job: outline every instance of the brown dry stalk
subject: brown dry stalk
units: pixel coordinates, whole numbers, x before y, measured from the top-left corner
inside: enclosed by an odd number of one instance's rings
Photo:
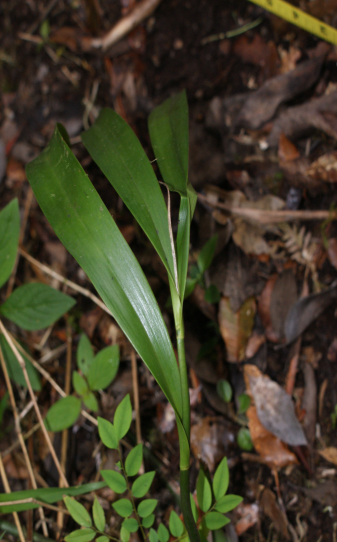
[[[208,197],[202,194],[198,193],[198,199],[215,208],[223,209],[233,215],[262,224],[273,224],[298,220],[308,221],[315,220],[328,220],[332,221],[337,220],[337,211],[312,210],[299,210],[295,211],[289,210],[274,210],[276,211],[255,209],[242,207],[234,207],[229,204],[218,202],[211,202]]]
[[[29,476],[33,489],[37,489],[37,485],[33,470],[28,453],[25,442],[22,435],[21,426],[12,385],[9,377],[6,364],[3,355],[1,347],[0,348],[0,361],[4,376],[9,396],[14,418],[15,426],[16,431],[18,438],[24,457]],[[39,508],[39,514],[42,521],[43,531],[45,536],[48,537],[48,532],[43,510],[42,508]]]
[[[71,380],[71,372],[72,350],[72,341],[71,328],[68,323],[67,328],[67,348],[66,363],[65,386],[65,392],[68,396],[70,392]],[[66,472],[66,464],[68,441],[68,429],[62,430],[61,455],[61,466],[64,472]],[[59,532],[61,533],[63,527],[64,515],[63,511],[59,511],[57,515],[57,525],[59,528]],[[63,487],[63,483],[60,477],[59,483],[59,487]],[[60,535],[56,536],[59,540]]]
[[[106,35],[101,38],[91,39],[91,46],[95,48],[103,48],[104,51],[120,40],[145,19],[150,16],[159,4],[160,4],[161,0],[142,0],[137,3],[132,11],[127,15],[119,20],[119,21]]]
[[[11,493],[11,490],[8,481],[1,455],[0,456],[0,472],[3,483],[4,489],[7,494]],[[17,512],[12,512],[13,516],[20,540],[20,542],[25,542],[25,538],[22,529],[18,514]]]
[[[28,375],[24,359],[21,355],[18,350],[15,346],[12,340],[10,335],[0,320],[0,330],[4,335],[13,353],[18,361],[23,372],[26,383],[30,396],[34,403],[34,407],[36,414],[41,426],[42,431],[46,440],[48,447],[60,476],[62,479],[65,486],[63,487],[70,487],[63,472],[51,441],[46,428],[43,422],[42,416],[37,403]]]
[[[32,497],[30,498],[24,499],[5,502],[1,503],[1,506],[8,506],[20,504],[26,504],[31,503],[38,504],[47,508],[58,512],[62,510],[62,512],[68,514],[69,516],[69,512],[65,509],[64,510],[59,507],[53,505],[39,500]]]
[[[111,313],[104,303],[96,296],[86,289],[67,279],[58,273],[54,271],[31,256],[22,248],[19,247],[18,252],[33,265],[37,267],[44,272],[50,276],[58,280],[67,286],[89,298],[97,305],[110,315]]]

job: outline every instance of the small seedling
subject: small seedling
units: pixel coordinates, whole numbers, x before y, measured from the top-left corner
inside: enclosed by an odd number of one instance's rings
[[[101,475],[111,490],[121,497],[112,504],[112,508],[121,518],[120,539],[116,538],[107,534],[106,529],[107,522],[104,511],[96,497],[93,505],[91,517],[86,508],[71,497],[65,497],[64,502],[71,516],[82,528],[74,531],[65,537],[65,542],[73,542],[83,540],[89,541],[94,539],[98,542],[107,542],[111,540],[123,542],[128,542],[132,533],[140,531],[144,541],[155,542],[168,542],[170,535],[176,540],[187,540],[187,532],[184,524],[177,513],[173,509],[169,517],[168,526],[156,521],[155,511],[159,500],[146,497],[155,476],[154,471],[138,475],[143,459],[143,447],[141,443],[129,451],[125,460],[123,454],[121,440],[129,430],[132,420],[132,409],[129,395],[127,395],[118,406],[112,423],[102,418],[98,418],[98,426],[100,438],[107,448],[119,451],[119,460],[117,470],[102,470]],[[196,495],[200,513],[191,494],[190,500],[193,516],[202,538],[206,538],[210,530],[215,531],[226,525],[230,520],[224,514],[232,510],[242,501],[241,497],[234,495],[226,495],[229,483],[229,473],[227,459],[223,458],[216,470],[212,485],[201,469],[198,476],[196,488]]]
[[[80,397],[70,396],[61,399],[54,404],[49,410],[46,416],[45,421],[48,430],[56,432],[61,431],[70,427],[75,423],[81,411],[82,401],[89,411],[98,412],[98,402],[93,392],[104,389],[110,385],[117,373],[119,365],[119,349],[118,345],[109,346],[100,351],[95,357],[92,346],[87,336],[83,334],[80,339],[77,351],[77,366],[80,371],[73,371],[72,377],[72,381],[75,392]]]

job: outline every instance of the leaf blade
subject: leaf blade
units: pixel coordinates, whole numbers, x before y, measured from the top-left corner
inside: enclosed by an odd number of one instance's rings
[[[20,218],[18,201],[15,197],[0,213],[0,260],[1,264],[0,269],[0,289],[10,276],[12,270],[15,262],[18,246],[20,230]]]

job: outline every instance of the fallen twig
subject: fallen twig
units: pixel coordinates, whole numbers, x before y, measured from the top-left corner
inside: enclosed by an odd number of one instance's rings
[[[243,207],[234,207],[229,204],[209,201],[208,197],[202,194],[198,193],[198,199],[203,202],[212,207],[222,209],[233,215],[262,224],[274,224],[284,222],[299,220],[307,221],[316,220],[327,220],[332,221],[337,220],[337,211],[313,210],[274,210],[276,211],[255,209]]]
[[[136,4],[135,8],[127,15],[119,20],[119,22],[104,36],[100,38],[91,39],[91,46],[95,48],[101,48],[106,51],[107,49],[121,39],[151,14],[156,8],[160,4],[161,0],[142,0]]]

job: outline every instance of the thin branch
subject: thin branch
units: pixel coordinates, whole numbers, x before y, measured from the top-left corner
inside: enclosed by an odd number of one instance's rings
[[[67,279],[58,273],[54,271],[31,256],[22,248],[19,247],[19,253],[33,265],[37,267],[50,276],[51,276],[76,291],[89,298],[97,305],[110,315],[111,313],[104,303],[96,296],[87,289],[83,288],[75,283]]]
[[[0,330],[4,335],[13,353],[18,361],[23,372],[26,383],[30,396],[34,403],[34,408],[38,419],[41,425],[41,428],[53,459],[56,467],[62,480],[66,487],[70,487],[63,472],[62,471],[60,464],[52,444],[48,433],[43,421],[42,416],[37,404],[36,400],[28,375],[24,359],[21,355],[18,350],[15,346],[9,334],[6,329],[0,320]]]
[[[95,48],[103,48],[104,51],[120,40],[145,19],[150,16],[159,4],[160,4],[161,0],[142,0],[137,3],[132,11],[127,15],[119,20],[119,21],[106,35],[101,38],[91,39],[91,46]]]
[[[22,432],[14,394],[12,386],[7,369],[7,366],[5,362],[1,347],[0,348],[0,361],[9,395],[14,418],[15,426],[16,431],[24,457],[27,470],[29,475],[30,481],[34,489],[37,489],[37,485],[34,474],[30,459],[28,453],[25,442],[22,436]],[[44,513],[42,508],[39,508],[39,514],[42,521],[44,535],[47,537],[48,533],[47,527],[45,521]]]
[[[3,485],[7,494],[11,493],[11,489],[10,488],[5,470],[1,456],[0,457],[0,472],[3,483]],[[19,537],[21,542],[25,542],[25,538],[22,529],[20,521],[17,512],[12,512],[13,516],[16,527],[17,528]]]
[[[242,207],[234,207],[229,204],[209,201],[208,197],[202,194],[198,193],[198,199],[203,202],[212,207],[222,209],[233,215],[262,224],[274,224],[284,222],[299,220],[307,221],[316,220],[329,220],[333,221],[337,220],[337,211],[312,210],[299,210],[295,211],[289,210],[274,210],[276,211],[255,209]]]

